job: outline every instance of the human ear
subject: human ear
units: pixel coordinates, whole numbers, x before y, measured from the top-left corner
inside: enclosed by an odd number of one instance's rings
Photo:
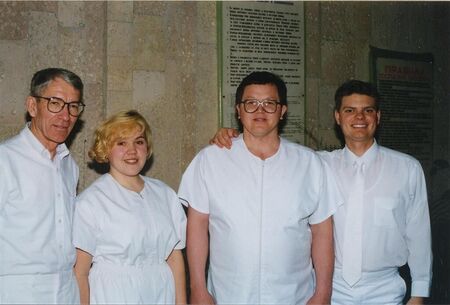
[[[334,113],[335,120],[338,126],[339,125],[340,127],[340,114],[339,112],[335,110]]]
[[[37,103],[36,98],[32,97],[33,96],[28,96],[26,100],[26,108],[28,113],[32,118],[36,116],[37,114]]]
[[[240,118],[240,110],[239,105],[241,104],[237,104],[236,106],[237,116],[239,120]]]

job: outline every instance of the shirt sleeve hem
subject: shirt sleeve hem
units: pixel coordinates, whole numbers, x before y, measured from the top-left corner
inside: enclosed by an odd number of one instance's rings
[[[200,208],[195,205],[194,205],[187,200],[181,197],[179,197],[180,201],[184,206],[192,208],[198,212],[202,213],[203,214],[209,214],[209,210],[208,209],[204,209]]]
[[[79,242],[73,241],[73,243],[74,247],[88,253],[93,256],[95,251],[94,247],[90,247],[86,244]]]
[[[430,282],[428,281],[413,281],[411,287],[411,296],[420,297],[429,297],[430,291]]]
[[[331,209],[323,216],[321,217],[317,217],[311,216],[309,220],[309,224],[313,225],[321,223],[331,217],[336,213],[338,209],[343,203],[344,202],[340,202],[337,204]]]

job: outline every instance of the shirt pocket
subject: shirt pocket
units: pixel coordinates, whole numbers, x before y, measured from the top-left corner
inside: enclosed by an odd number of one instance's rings
[[[377,226],[391,228],[396,226],[396,221],[394,212],[396,208],[397,204],[397,200],[395,198],[385,197],[374,198],[374,224]]]

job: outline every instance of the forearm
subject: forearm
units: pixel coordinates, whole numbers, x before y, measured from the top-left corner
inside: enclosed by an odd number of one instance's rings
[[[189,207],[188,214],[187,237],[187,257],[189,266],[190,282],[191,290],[206,290],[205,268],[209,250],[208,231],[209,217],[196,211]]]
[[[420,305],[424,304],[424,299],[421,297],[411,297],[407,303],[407,305]]]
[[[184,259],[181,250],[174,250],[169,257],[167,261],[168,264],[171,269],[174,278],[175,284],[175,293],[176,297],[175,302],[177,304],[187,304],[186,291],[186,283],[185,272]]]
[[[84,275],[76,275],[76,277],[78,284],[80,296],[80,304],[83,305],[89,305],[90,303],[90,290],[89,285],[88,276]]]
[[[312,243],[311,252],[316,278],[315,296],[320,297],[321,300],[327,304],[330,302],[332,287],[332,279],[334,264],[333,232],[332,229],[332,219],[331,217],[321,223],[317,224],[311,226],[312,236]]]
[[[74,268],[74,272],[78,283],[80,295],[80,304],[85,305],[90,304],[90,293],[89,278],[89,274],[92,262],[92,256],[88,253],[84,251],[76,248],[77,256],[76,262]]]

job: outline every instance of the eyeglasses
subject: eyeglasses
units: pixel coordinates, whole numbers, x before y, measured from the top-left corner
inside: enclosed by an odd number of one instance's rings
[[[244,106],[244,110],[248,113],[252,113],[256,112],[260,105],[262,108],[266,113],[272,113],[276,112],[277,108],[277,107],[280,103],[278,101],[274,100],[268,100],[270,99],[264,100],[251,99],[247,99],[240,102],[245,105]]]
[[[78,117],[83,111],[85,106],[86,105],[81,102],[77,101],[67,102],[60,98],[56,97],[52,97],[32,96],[36,98],[47,100],[47,110],[53,113],[58,113],[62,111],[66,105],[67,105],[69,113],[71,116]]]

